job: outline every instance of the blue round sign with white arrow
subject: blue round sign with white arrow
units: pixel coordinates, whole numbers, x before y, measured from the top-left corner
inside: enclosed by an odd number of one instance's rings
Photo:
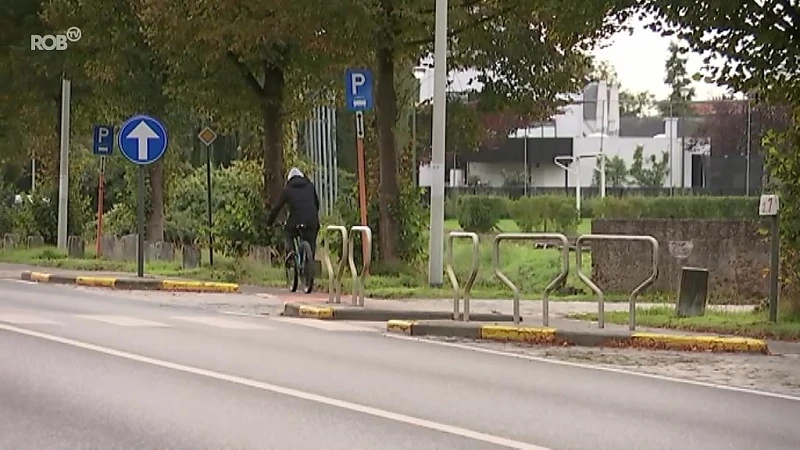
[[[120,129],[118,137],[120,150],[124,157],[135,164],[140,165],[148,165],[157,161],[162,158],[166,151],[168,140],[166,129],[159,121],[152,117],[145,115],[137,115],[127,119]]]

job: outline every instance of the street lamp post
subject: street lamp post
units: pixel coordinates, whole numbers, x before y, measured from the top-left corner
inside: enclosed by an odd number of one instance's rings
[[[446,109],[447,57],[447,38],[448,0],[436,0],[435,7],[434,58],[435,63],[432,132],[432,154],[431,171],[432,175],[430,209],[429,260],[429,285],[434,286],[441,286],[443,282],[444,224],[444,168]]]
[[[427,68],[424,66],[417,66],[413,68],[412,73],[417,82],[415,89],[416,94],[412,106],[411,128],[412,144],[412,156],[413,178],[414,188],[418,187],[418,175],[419,169],[417,161],[417,107],[418,103],[421,83],[427,72]]]

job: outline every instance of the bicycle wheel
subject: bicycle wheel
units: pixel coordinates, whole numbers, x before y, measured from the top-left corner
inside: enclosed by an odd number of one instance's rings
[[[311,248],[309,242],[302,241],[300,244],[299,249],[303,266],[302,275],[303,273],[304,293],[310,293],[313,291],[314,279],[314,263]]]
[[[286,257],[285,264],[285,273],[287,286],[291,292],[296,292],[298,287],[299,281],[299,277],[297,265],[295,256],[291,253]]]

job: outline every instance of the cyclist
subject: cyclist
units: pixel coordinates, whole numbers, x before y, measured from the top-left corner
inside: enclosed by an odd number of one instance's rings
[[[287,182],[276,203],[270,212],[267,221],[267,226],[271,226],[283,206],[288,203],[289,207],[289,215],[286,221],[284,232],[286,255],[293,251],[293,240],[298,231],[302,233],[300,237],[310,244],[313,259],[315,254],[317,237],[320,226],[319,217],[319,199],[314,184],[298,168],[294,167],[288,172]],[[296,229],[299,224],[305,226],[300,230]]]

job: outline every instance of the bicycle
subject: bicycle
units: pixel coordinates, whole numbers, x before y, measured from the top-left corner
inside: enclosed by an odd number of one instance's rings
[[[296,233],[292,240],[293,242],[293,247],[286,256],[285,263],[285,272],[287,285],[292,292],[296,292],[299,284],[299,280],[302,279],[304,284],[304,293],[312,293],[314,281],[314,266],[312,252],[310,244],[301,237],[305,225],[297,225],[295,228]]]

